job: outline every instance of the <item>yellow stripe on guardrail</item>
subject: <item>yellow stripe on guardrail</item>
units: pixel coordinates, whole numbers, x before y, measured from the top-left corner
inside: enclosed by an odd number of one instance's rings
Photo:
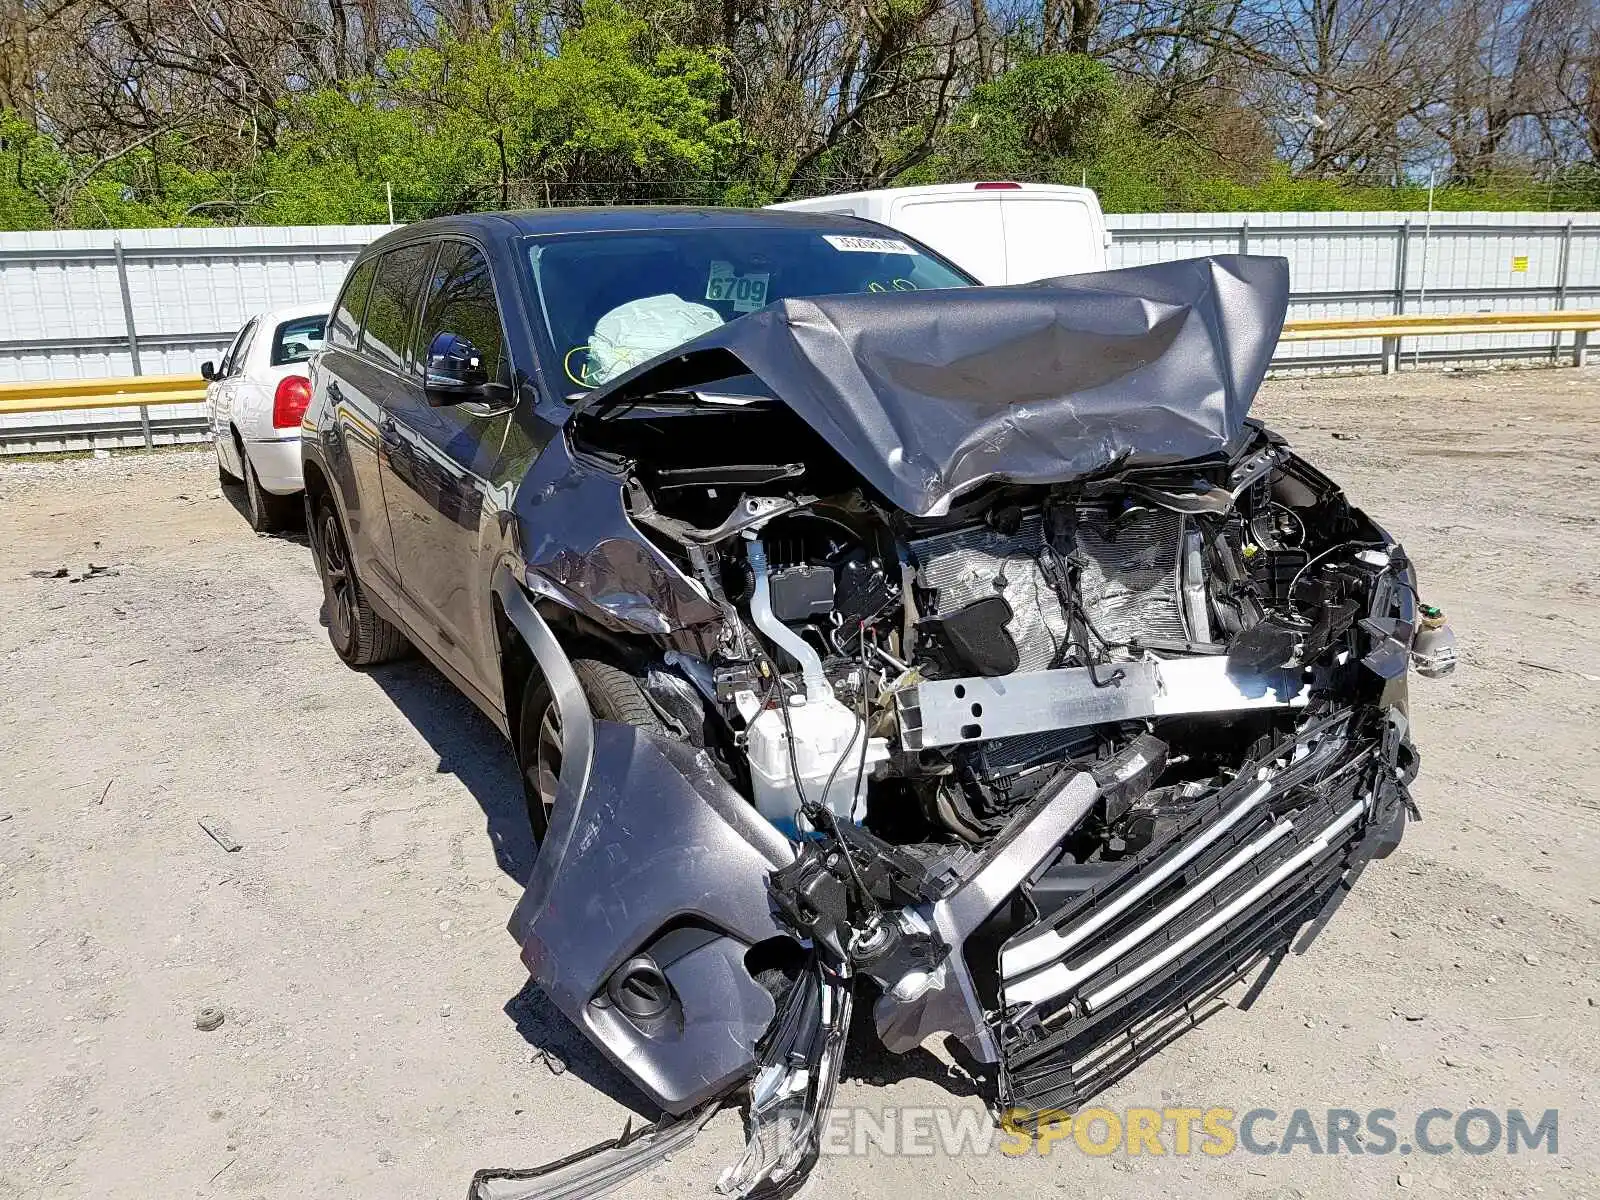
[[[1382,340],[1381,369],[1385,375],[1399,368],[1401,339],[1434,336],[1453,336],[1493,333],[1574,333],[1571,358],[1575,367],[1585,366],[1589,332],[1600,329],[1600,310],[1557,310],[1553,311],[1512,313],[1496,312],[1426,314],[1303,319],[1285,322],[1279,341],[1336,340],[1354,338],[1378,338]]]
[[[1336,338],[1385,336],[1396,337],[1432,336],[1500,332],[1535,332],[1584,331],[1600,329],[1600,311],[1566,310],[1534,313],[1457,313],[1302,319],[1285,322],[1281,340],[1327,340]]]
[[[116,378],[24,381],[0,382],[0,414],[63,411],[103,408],[149,406],[204,402],[206,383],[199,375],[152,375]]]

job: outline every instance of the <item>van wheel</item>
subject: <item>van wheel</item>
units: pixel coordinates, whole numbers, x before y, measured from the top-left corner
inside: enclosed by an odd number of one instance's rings
[[[531,830],[536,847],[544,842],[554,810],[564,750],[561,717],[541,672],[535,671],[524,688],[516,746]],[[595,719],[637,726],[654,734],[666,731],[635,677],[605,661],[579,658],[571,663]]]
[[[386,662],[404,656],[410,645],[401,631],[374,611],[365,596],[355,572],[340,518],[332,501],[324,498],[318,507],[310,538],[313,554],[323,586],[325,612],[330,641],[341,659],[350,667],[362,667]]]

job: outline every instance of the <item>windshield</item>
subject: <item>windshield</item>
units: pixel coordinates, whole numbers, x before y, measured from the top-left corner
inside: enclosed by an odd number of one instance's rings
[[[275,332],[270,355],[271,366],[279,366],[306,362],[313,353],[323,347],[327,318],[324,314],[293,319],[278,325]]]
[[[838,230],[775,227],[711,228],[556,236],[532,244],[529,256],[551,339],[570,383],[591,388],[730,320],[784,298],[875,291],[913,291],[968,286],[971,280],[897,236],[864,236],[858,228]]]

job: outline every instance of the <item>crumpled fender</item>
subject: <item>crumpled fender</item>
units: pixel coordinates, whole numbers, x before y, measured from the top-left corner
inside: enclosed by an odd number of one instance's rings
[[[529,576],[538,579],[540,590],[607,627],[646,635],[664,635],[720,619],[722,614],[695,581],[691,580],[636,527],[626,508],[622,478],[573,455],[564,437],[558,435],[545,449],[518,490],[514,504],[521,553]]]

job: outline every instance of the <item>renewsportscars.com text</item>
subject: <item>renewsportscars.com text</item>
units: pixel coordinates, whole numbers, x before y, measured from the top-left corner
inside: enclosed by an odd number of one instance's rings
[[[1551,1108],[1534,1115],[1515,1108],[1503,1110],[1427,1108],[1409,1116],[1388,1108],[1360,1109],[1340,1107],[1289,1110],[1180,1107],[1114,1109],[1094,1107],[1072,1112],[1013,1110],[998,1127],[980,1110],[933,1107],[868,1110],[840,1106],[829,1113],[820,1138],[822,1154],[932,1156],[1049,1154],[1219,1156],[1240,1153],[1262,1155],[1557,1154],[1559,1145],[1559,1111]]]

